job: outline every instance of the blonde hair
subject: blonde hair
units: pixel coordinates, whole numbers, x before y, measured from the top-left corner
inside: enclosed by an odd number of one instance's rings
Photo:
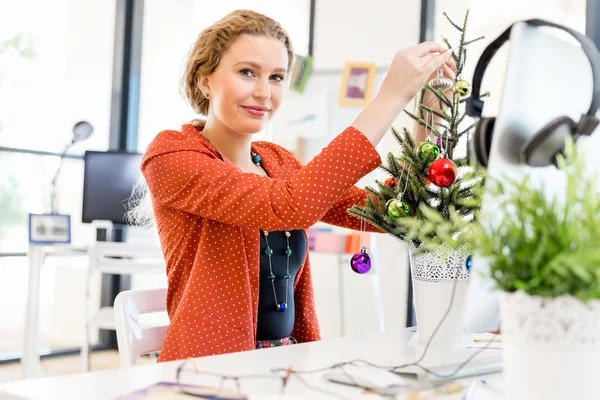
[[[209,101],[200,90],[199,83],[201,77],[209,75],[215,71],[218,66],[223,55],[240,36],[245,34],[255,36],[260,36],[279,40],[286,48],[288,55],[288,61],[287,70],[290,70],[294,61],[294,53],[290,38],[278,22],[262,14],[248,10],[238,10],[230,13],[212,25],[202,31],[188,54],[184,72],[181,82],[182,93],[195,111],[202,115],[207,115],[209,107]]]
[[[209,99],[204,96],[199,87],[200,79],[214,72],[217,68],[223,55],[241,35],[248,35],[265,37],[279,40],[286,48],[288,56],[287,70],[290,71],[294,62],[294,53],[292,44],[288,35],[278,22],[262,14],[249,10],[238,10],[228,14],[217,22],[203,30],[199,35],[187,56],[185,63],[185,69],[181,81],[181,92],[195,111],[204,116],[208,115]],[[133,188],[131,196],[128,201],[126,219],[129,224],[148,227],[153,225],[154,219],[151,199],[145,179],[142,175]],[[200,130],[204,127],[205,119],[193,119],[190,123]]]

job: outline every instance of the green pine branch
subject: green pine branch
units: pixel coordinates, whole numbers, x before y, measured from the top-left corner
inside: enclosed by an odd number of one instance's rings
[[[409,116],[412,119],[417,122],[418,122],[422,119],[415,115],[411,112],[405,109],[402,111]]]
[[[474,123],[459,133],[459,136],[461,136],[467,133],[473,129],[477,126],[477,123]]]
[[[450,100],[445,94],[444,92],[439,89],[435,89],[430,86],[427,82],[424,86],[424,87],[437,97],[439,101],[441,101],[444,105],[448,107],[452,107],[452,104]]]
[[[475,39],[471,40],[470,40],[466,42],[465,42],[464,46],[467,46],[478,41],[485,39],[485,36],[481,36]]]
[[[426,88],[423,87],[420,91],[419,102],[418,104],[423,104],[426,92],[427,92]],[[424,115],[423,110],[419,109],[419,117],[423,120],[425,116]]]
[[[442,36],[442,41],[446,46],[448,49],[452,50],[452,47],[450,43],[446,37]]]
[[[457,65],[457,76],[461,76],[462,70],[464,66],[464,62],[463,58],[466,54],[466,49],[464,49],[465,43],[466,28],[468,20],[469,11],[467,8],[464,18],[463,25],[462,29],[458,29],[461,33],[459,41],[458,54],[460,62]]]
[[[445,17],[452,26],[459,31],[463,32],[463,28],[462,28],[457,24],[450,18],[446,12],[443,12],[444,17]]]
[[[440,118],[445,120],[446,121],[450,122],[450,118],[447,117],[450,117],[434,109],[423,104],[420,104],[419,107],[420,110],[424,110],[429,112]]]

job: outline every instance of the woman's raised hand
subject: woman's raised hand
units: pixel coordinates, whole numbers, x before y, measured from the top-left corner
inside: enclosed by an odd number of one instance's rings
[[[428,78],[443,64],[447,62],[452,65],[451,52],[446,50],[442,45],[431,42],[426,42],[407,48],[396,53],[378,93],[353,122],[352,126],[362,132],[373,145],[377,145],[383,137],[397,116],[419,91]]]
[[[386,99],[391,102],[397,102],[405,105],[417,94],[429,77],[433,75],[436,70],[446,62],[454,65],[453,60],[451,58],[451,52],[441,45],[433,42],[423,42],[423,43],[401,50],[396,53],[379,91],[378,95]]]

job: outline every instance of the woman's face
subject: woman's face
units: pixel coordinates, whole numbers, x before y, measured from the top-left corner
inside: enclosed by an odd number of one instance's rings
[[[209,118],[215,118],[233,131],[244,134],[253,134],[264,130],[273,117],[280,106],[286,77],[288,62],[287,50],[283,43],[275,39],[259,36],[241,35],[223,55],[218,66],[214,72],[202,80],[204,93],[210,93]]]

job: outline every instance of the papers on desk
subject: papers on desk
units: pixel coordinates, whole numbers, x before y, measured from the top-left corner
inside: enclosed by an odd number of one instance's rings
[[[394,373],[379,368],[364,366],[345,366],[342,370],[338,369],[324,374],[324,378],[332,382],[356,387],[364,389],[369,392],[386,396],[393,396],[433,390],[437,393],[456,393],[461,391],[466,387],[461,383],[450,381],[443,382],[425,381],[417,381],[410,379],[404,379],[400,376]]]
[[[436,381],[447,381],[450,379],[457,379],[485,375],[502,372],[503,366],[503,359],[499,351],[497,356],[483,359],[474,358],[457,371],[464,361],[452,362],[447,364],[429,365],[428,369],[435,373],[435,375],[430,374],[421,368],[414,366],[403,368],[399,374],[405,378],[421,380]]]
[[[341,368],[335,369],[324,374],[324,378],[333,382],[354,386],[370,390],[380,390],[392,386],[402,386],[406,384],[406,381],[398,375],[384,369],[367,366],[360,366],[348,365]]]
[[[394,373],[383,369],[366,366],[346,366],[342,369],[333,370],[324,374],[324,378],[332,382],[353,386],[383,394],[391,395],[414,392],[431,389],[444,390],[453,390],[449,385],[461,385],[461,391],[464,386],[456,382],[459,379],[496,373],[502,371],[502,359],[499,353],[497,357],[471,360],[457,372],[458,368],[463,362],[457,362],[438,365],[428,365],[429,369],[433,371],[438,375],[431,375],[418,366],[412,366],[403,368],[401,373]]]
[[[496,334],[487,332],[483,332],[479,333],[474,334],[474,341],[477,342],[502,342],[502,337],[500,334]]]

